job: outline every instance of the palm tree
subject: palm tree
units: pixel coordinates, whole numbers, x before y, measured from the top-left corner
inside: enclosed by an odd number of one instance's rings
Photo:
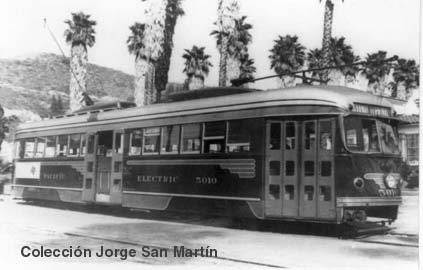
[[[165,31],[164,29],[166,16],[167,0],[140,0],[146,3],[144,11],[144,23],[136,23],[130,27],[131,33],[127,41],[128,49],[130,53],[135,55],[135,94],[134,92],[135,103],[139,106],[144,106],[156,102],[157,98],[157,93],[155,85],[156,70],[158,59],[162,56],[164,47],[164,39]]]
[[[254,60],[250,58],[248,53],[247,53],[243,55],[240,61],[240,72],[239,79],[245,79],[250,80],[254,79],[254,73],[256,72],[256,68],[254,65]],[[243,85],[243,87],[248,88],[249,86],[249,84],[247,83]]]
[[[414,60],[398,59],[396,63],[394,63],[393,68],[393,77],[394,81],[391,85],[393,89],[393,96],[399,98],[397,99],[405,100],[408,98],[410,89],[417,88],[419,84],[419,67]]]
[[[310,50],[307,54],[307,61],[308,69],[316,69],[323,68],[324,66],[323,56],[322,49],[315,48],[317,49]],[[316,79],[323,80],[323,71],[313,71],[311,75],[312,77]]]
[[[331,38],[331,43],[329,47],[329,61],[325,66],[322,50],[318,49],[310,50],[307,55],[308,68],[312,69],[325,67],[330,66],[340,66],[351,65],[356,62],[360,60],[359,56],[355,55],[351,46],[345,43],[345,36],[340,38]],[[345,86],[353,82],[359,69],[355,66],[348,66],[329,70],[329,76],[328,78],[333,85],[343,85]],[[324,71],[317,71],[312,73],[313,77],[323,80],[324,78]]]
[[[276,40],[274,40],[274,47],[270,50],[271,54],[269,57],[271,60],[271,68],[274,69],[277,74],[281,75],[281,87],[285,87],[294,86],[295,82],[295,77],[287,75],[283,75],[284,73],[297,71],[304,65],[305,57],[305,47],[298,42],[298,38],[295,34],[294,36],[287,35],[283,37],[281,36]]]
[[[241,59],[240,74],[239,78],[242,79],[253,79],[254,77],[254,73],[256,72],[256,68],[254,65],[254,60],[250,58],[248,53],[246,54],[244,54]]]
[[[144,36],[145,28],[145,24],[136,23],[130,27],[131,33],[127,41],[128,50],[131,54],[135,55],[135,76],[134,80],[135,86],[134,96],[135,102],[138,106],[146,105],[146,100],[145,96],[146,88],[147,73],[149,65],[147,61],[147,57],[145,54]]]
[[[373,94],[382,96],[385,90],[388,86],[387,82],[387,78],[390,73],[392,66],[392,64],[386,61],[387,57],[387,51],[379,51],[376,53],[368,54],[366,58],[366,62],[364,70],[362,71],[368,81],[368,87],[367,91]]]
[[[209,60],[210,55],[205,54],[205,47],[199,47],[194,45],[191,50],[185,48],[185,52],[182,57],[185,59],[185,67],[183,71],[187,76],[189,86],[189,90],[198,89],[204,87],[204,82],[205,78],[209,73],[209,68],[213,66]]]
[[[356,62],[360,60],[360,57],[354,54],[352,47],[348,44],[345,43],[345,36],[340,38],[331,38],[330,55],[329,53],[330,58],[329,65],[334,66],[347,66],[329,71],[329,78],[332,82],[332,84],[341,85],[347,86],[348,84],[353,82],[359,69],[355,66],[348,66]],[[337,80],[340,77],[342,78]]]
[[[231,80],[240,78],[241,72],[241,62],[243,57],[248,54],[248,46],[252,40],[252,36],[250,32],[252,28],[251,24],[245,22],[247,17],[243,15],[240,19],[235,19],[235,25],[234,30],[229,37],[228,42],[227,82],[230,85]]]
[[[322,44],[322,48],[323,66],[329,66],[330,62],[330,49],[332,34],[333,19],[334,7],[332,0],[326,0],[325,2],[324,23],[324,28]],[[322,79],[326,81],[328,79],[329,75],[329,70],[324,70],[322,74]],[[322,0],[320,0],[321,3]]]
[[[168,0],[141,0],[147,3],[144,13],[145,23],[145,28],[143,41],[144,47],[144,52],[148,65],[145,96],[145,105],[157,102],[157,92],[155,83],[157,62],[160,57],[162,56],[165,45],[165,30],[166,12]]]
[[[240,6],[238,0],[219,0],[218,5],[218,18],[215,24],[218,29],[210,34],[216,36],[217,43],[217,47],[219,51],[220,55],[219,66],[219,86],[226,86],[227,80],[227,68],[229,53],[229,39],[234,31],[235,23],[235,19],[239,18],[239,12]]]
[[[81,108],[85,104],[81,103],[82,93],[86,93],[87,79],[87,68],[88,60],[87,47],[92,47],[95,42],[95,32],[94,27],[97,22],[90,20],[90,16],[81,12],[76,13],[71,13],[73,19],[64,21],[68,26],[64,33],[66,42],[71,45],[71,53],[70,70],[71,74],[70,79],[70,109],[74,111]]]
[[[184,15],[184,11],[181,7],[182,0],[167,0],[166,13],[165,23],[164,30],[164,36],[163,51],[162,55],[158,58],[156,68],[155,86],[157,90],[158,101],[160,101],[161,92],[166,89],[166,86],[168,82],[168,75],[173,46],[173,37],[178,17]]]

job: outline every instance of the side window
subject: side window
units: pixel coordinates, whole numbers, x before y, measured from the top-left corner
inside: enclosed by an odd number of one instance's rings
[[[270,176],[279,176],[280,174],[281,167],[280,162],[281,161],[270,161],[269,166],[269,172]]]
[[[45,147],[46,145],[45,138],[37,138],[36,143],[36,147],[35,156],[36,158],[40,158],[44,156]]]
[[[85,156],[86,150],[86,136],[85,134],[81,134],[81,156]]]
[[[332,138],[332,123],[329,121],[321,121],[320,124],[320,149],[329,151],[332,150],[333,145]]]
[[[15,140],[14,154],[14,158],[18,159],[23,158],[24,154],[24,142],[21,140],[17,140],[16,142]]]
[[[288,159],[285,163],[285,176],[295,176],[295,161],[289,161]]]
[[[220,153],[224,152],[224,148],[226,128],[226,124],[223,120],[218,122],[209,122],[204,124],[204,129],[205,127],[203,140],[204,142],[204,153]]]
[[[305,185],[307,186],[304,186],[304,201],[313,201],[314,199],[314,186],[309,185]]]
[[[35,138],[27,138],[29,139],[25,139],[25,143],[24,158],[32,158],[34,157],[35,145]]]
[[[272,150],[279,150],[281,147],[281,124],[279,123],[271,123],[270,130],[270,142],[269,149]]]
[[[251,122],[247,120],[237,120],[235,121],[229,121],[228,124],[228,137],[227,148],[228,152],[249,152],[251,147],[251,137],[252,133],[251,126]]]
[[[182,128],[182,152],[189,153],[200,153],[201,145],[201,125],[199,124],[189,124],[187,125],[183,125]]]
[[[143,132],[140,128],[140,130],[132,130],[129,136],[129,153],[128,153],[130,156],[141,155],[142,145],[143,136]]]
[[[157,154],[159,153],[160,139],[160,128],[148,128],[144,129],[144,143],[143,154]]]
[[[89,136],[88,134],[87,149],[87,153],[89,154],[93,154],[94,152],[95,140],[95,136],[94,134],[90,134]]]
[[[294,150],[296,147],[296,126],[295,122],[286,122],[285,125],[285,149],[288,150]]]
[[[179,151],[179,144],[180,138],[179,140],[180,131],[180,127],[175,125],[176,126],[171,126],[163,127],[162,130],[163,134],[161,146],[161,153],[172,154],[177,154]]]
[[[56,156],[67,156],[68,144],[68,135],[59,135],[56,149]]]
[[[123,152],[123,141],[124,137],[122,133],[115,133],[115,144],[114,149],[115,153],[122,154]]]
[[[106,157],[111,157],[113,153],[113,131],[109,130],[110,131],[103,131],[98,133],[98,138],[97,155],[108,156]]]
[[[48,136],[46,139],[46,144],[45,157],[54,157],[56,152],[56,136]]]
[[[304,164],[304,176],[314,176],[315,167],[314,166],[314,161],[305,161]]]
[[[319,200],[322,201],[331,201],[331,187],[329,186],[320,186],[319,189]]]
[[[81,138],[81,134],[72,134],[74,135],[70,135],[69,142],[69,156],[74,156],[72,157],[79,156],[80,152]]]
[[[285,185],[284,198],[286,200],[294,200],[295,196],[295,192],[294,194],[295,189],[294,185]]]
[[[280,199],[280,185],[270,184],[269,187],[269,194],[271,199]]]
[[[311,149],[315,149],[316,134],[315,127],[315,123],[313,122],[306,122],[305,125],[305,146],[304,144],[305,149],[309,150]]]

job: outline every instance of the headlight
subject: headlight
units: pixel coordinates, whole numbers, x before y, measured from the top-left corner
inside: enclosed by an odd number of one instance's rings
[[[364,187],[364,180],[361,178],[358,177],[354,179],[353,182],[354,185],[357,189],[362,190]]]
[[[396,179],[392,174],[388,174],[385,178],[385,183],[387,187],[392,189],[397,187],[397,183],[398,184]]]

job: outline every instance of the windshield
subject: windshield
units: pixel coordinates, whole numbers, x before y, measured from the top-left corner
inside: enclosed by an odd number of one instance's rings
[[[391,154],[399,154],[399,147],[396,133],[391,125],[379,119],[363,118],[355,116],[349,116],[345,118],[344,124],[347,148],[352,151],[370,153],[379,153],[381,152]]]

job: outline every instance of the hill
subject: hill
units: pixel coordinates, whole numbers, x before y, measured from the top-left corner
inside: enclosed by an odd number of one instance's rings
[[[0,59],[0,102],[3,107],[10,109],[28,110],[43,116],[48,115],[51,101],[53,95],[60,95],[65,104],[68,104],[69,80],[69,59],[55,54],[41,54],[34,57],[23,59]],[[133,80],[133,76],[120,71],[92,64],[89,64],[88,73],[87,89],[89,94],[100,98],[107,96],[125,100],[133,94],[134,87]]]

